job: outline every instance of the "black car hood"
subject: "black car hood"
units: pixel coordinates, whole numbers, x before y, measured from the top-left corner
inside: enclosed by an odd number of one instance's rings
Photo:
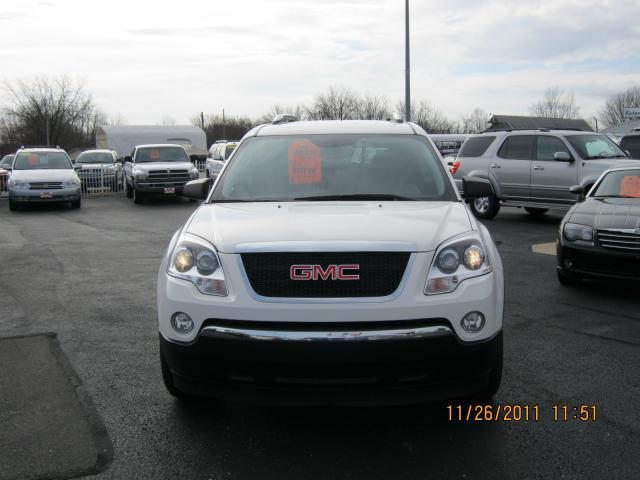
[[[604,199],[587,198],[583,203],[577,204],[571,215],[569,222],[583,225],[592,226],[596,229],[636,229],[640,228],[640,198],[608,198]]]

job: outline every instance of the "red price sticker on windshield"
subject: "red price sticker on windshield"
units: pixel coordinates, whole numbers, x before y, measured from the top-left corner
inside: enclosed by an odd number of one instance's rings
[[[152,149],[150,152],[150,157],[152,160],[156,160],[159,159],[160,155],[160,153],[158,149]]]
[[[620,195],[625,196],[640,197],[640,176],[633,176],[629,175],[622,178],[620,185]]]
[[[30,166],[34,166],[34,167],[39,165],[39,156],[35,153],[31,153],[28,158],[28,162]]]
[[[308,140],[301,140],[292,143],[288,149],[288,172],[290,184],[319,184],[322,180],[320,148],[312,142]]]

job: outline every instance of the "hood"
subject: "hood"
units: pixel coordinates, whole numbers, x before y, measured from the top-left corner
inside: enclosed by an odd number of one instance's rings
[[[596,229],[635,229],[640,228],[640,198],[612,198],[598,199],[589,197],[582,203],[577,205],[573,211],[569,221],[570,222],[594,227]]]
[[[142,163],[136,163],[135,168],[146,171],[161,170],[187,170],[192,168],[195,166],[190,162],[144,162]]]
[[[76,173],[74,169],[39,169],[35,170],[14,170],[11,177],[15,180],[21,180],[31,182],[36,182],[40,181],[47,182],[62,182],[71,180],[77,177]]]
[[[374,250],[432,251],[444,240],[473,229],[465,206],[460,202],[340,202],[244,203],[228,203],[204,204],[195,212],[186,228],[188,232],[209,240],[222,253],[235,253],[268,249],[272,251],[313,251],[349,249]]]

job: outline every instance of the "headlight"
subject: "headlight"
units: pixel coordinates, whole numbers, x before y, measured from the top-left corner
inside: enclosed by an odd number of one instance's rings
[[[148,174],[149,173],[145,170],[134,169],[132,172],[132,173],[136,180],[143,180],[147,178]]]
[[[184,234],[177,243],[171,255],[167,269],[167,273],[171,276],[187,280],[193,283],[200,292],[207,295],[226,296],[227,292],[224,274],[215,248],[205,240],[190,234]]]
[[[73,178],[73,179],[62,182],[62,187],[65,188],[73,188],[79,186],[81,183],[79,179],[80,178]]]
[[[197,168],[196,167],[192,167],[189,171],[189,174],[191,178],[198,178],[199,176],[199,172]]]
[[[566,240],[573,242],[577,240],[580,240],[591,243],[593,242],[593,228],[589,226],[582,225],[570,223],[564,224],[563,233]]]
[[[28,189],[31,187],[30,186],[29,182],[22,180],[11,179],[11,176],[10,179],[10,185],[12,188],[19,189]]]
[[[463,239],[456,239],[448,241],[438,249],[428,275],[424,293],[429,295],[453,292],[462,281],[489,273],[492,269],[481,240],[475,237],[470,237]]]

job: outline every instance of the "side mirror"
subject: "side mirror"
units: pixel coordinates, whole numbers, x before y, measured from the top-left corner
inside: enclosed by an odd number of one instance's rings
[[[216,153],[213,157],[214,160],[222,161],[222,159],[221,155],[217,154]]]
[[[462,197],[466,199],[486,197],[493,195],[493,189],[490,182],[488,180],[477,177],[467,176],[469,177],[463,177],[462,182]]]
[[[0,167],[1,168],[7,171],[12,171],[12,166],[10,165],[6,165],[2,167]]]
[[[124,158],[124,162],[130,162],[132,161],[132,157],[130,156],[125,156]]]
[[[82,168],[82,164],[80,163],[76,163],[72,165],[75,170],[81,170]]]
[[[567,152],[555,152],[554,155],[554,160],[557,161],[568,162],[572,162],[574,161],[571,155]]]
[[[183,190],[182,195],[188,198],[202,200],[206,199],[209,191],[210,183],[210,178],[203,178],[201,179],[194,180],[186,183]]]
[[[586,193],[584,187],[581,185],[576,185],[569,188],[569,192],[576,195],[580,196],[579,202],[583,200]]]

